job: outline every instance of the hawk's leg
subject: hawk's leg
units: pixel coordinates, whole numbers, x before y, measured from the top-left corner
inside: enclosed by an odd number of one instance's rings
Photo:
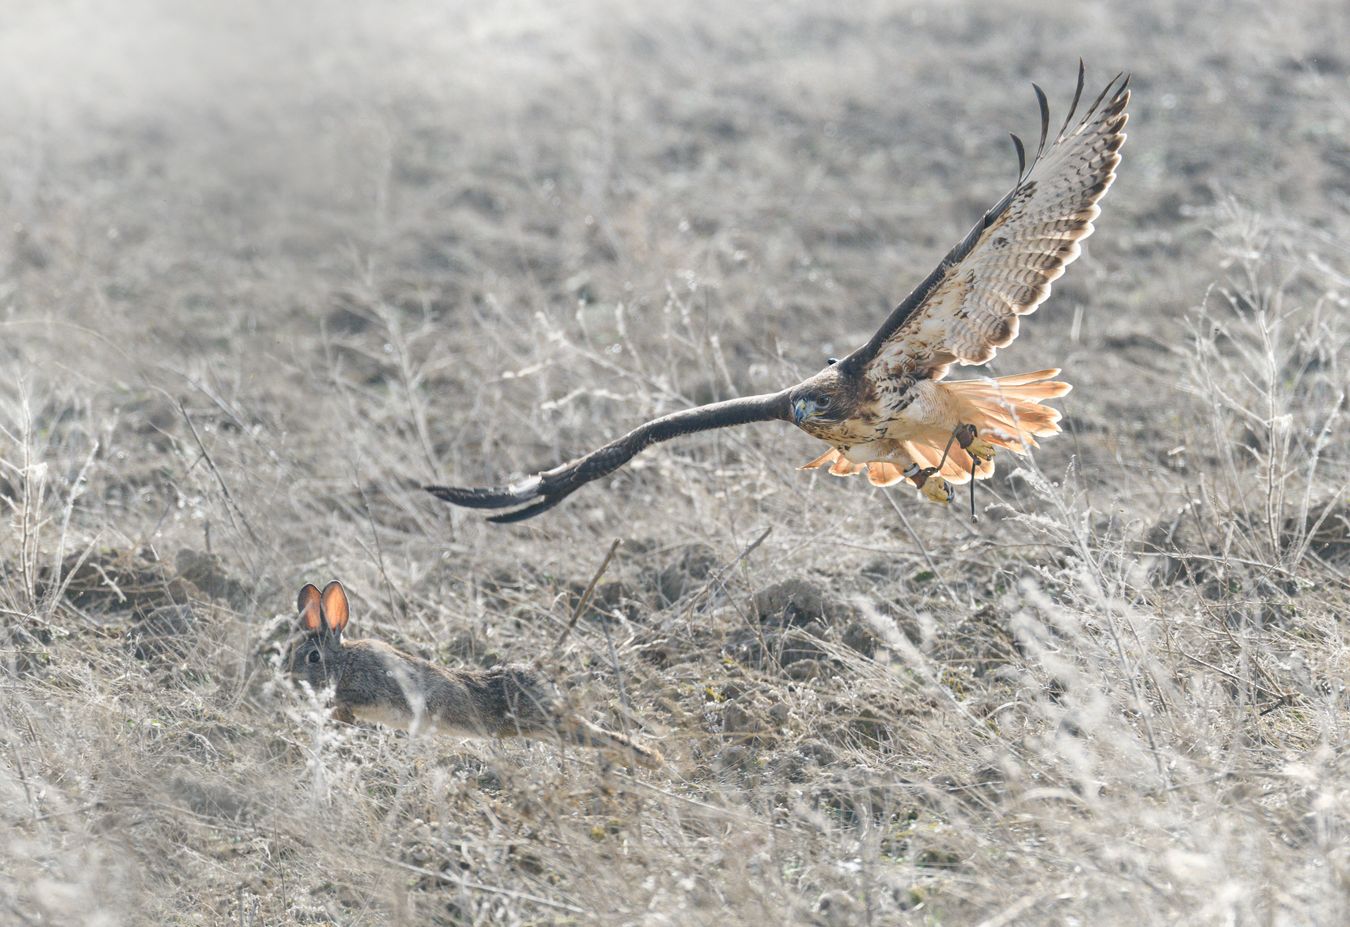
[[[947,442],[938,464],[932,469],[936,471],[941,469],[946,463],[953,442],[957,442],[962,449],[969,449],[974,443],[977,436],[977,430],[974,425],[962,423],[958,425],[953,431]]]
[[[992,460],[997,449],[995,445],[979,436],[976,426],[969,424],[961,424],[954,429],[953,436],[961,448],[965,450],[977,461],[985,461]]]
[[[953,439],[964,449],[971,457],[970,480],[970,509],[972,522],[978,522],[975,505],[975,485],[976,469],[979,462],[993,459],[994,447],[987,442],[979,438],[976,426],[966,423],[957,426],[948,442],[943,458],[944,463]]]
[[[954,489],[941,477],[935,480],[930,479],[938,474],[947,461],[954,442],[971,455],[971,508],[972,520],[976,520],[974,497],[975,472],[979,462],[992,459],[994,447],[978,437],[978,430],[973,424],[961,423],[954,429],[946,444],[942,455],[937,465],[925,468],[912,464],[903,474],[930,500],[940,502],[950,502],[954,496]]]
[[[952,443],[960,439],[964,434],[963,429],[969,428],[973,432],[973,426],[960,425],[953,432],[944,448],[942,456],[937,465],[919,469],[918,464],[913,464],[902,474],[911,481],[926,499],[939,503],[950,503],[954,497],[954,489],[945,479],[938,475],[948,457]]]
[[[911,463],[902,475],[911,481],[915,487],[919,489],[924,497],[932,501],[942,503],[950,503],[954,496],[954,490],[950,484],[937,473],[937,467],[920,468],[917,463]]]

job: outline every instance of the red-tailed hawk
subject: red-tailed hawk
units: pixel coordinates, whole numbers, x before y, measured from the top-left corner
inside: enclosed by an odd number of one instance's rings
[[[789,421],[831,446],[807,466],[843,476],[865,471],[872,484],[886,486],[907,480],[933,501],[951,501],[951,484],[990,477],[997,447],[1021,453],[1036,445],[1036,437],[1058,433],[1059,412],[1040,403],[1067,394],[1070,384],[1054,381],[1058,368],[993,379],[944,381],[952,364],[984,364],[1018,335],[1019,317],[1033,312],[1049,295],[1051,284],[1080,253],[1080,242],[1092,233],[1100,199],[1113,182],[1125,134],[1128,76],[1114,78],[1076,123],[1073,118],[1083,89],[1084,71],[1080,61],[1077,90],[1061,131],[1049,140],[1049,110],[1044,91],[1034,85],[1041,116],[1040,143],[1028,167],[1022,142],[1013,135],[1020,165],[1017,183],[890,315],[868,343],[804,381],[781,392],[714,403],[661,417],[582,457],[503,488],[426,487],[438,497],[461,506],[490,509],[519,507],[488,519],[500,523],[520,521],[550,509],[585,484],[613,472],[649,446],[684,434],[760,421]]]

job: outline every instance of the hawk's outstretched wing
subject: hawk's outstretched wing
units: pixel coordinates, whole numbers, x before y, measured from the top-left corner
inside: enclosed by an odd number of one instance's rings
[[[1076,94],[1062,129],[1048,147],[1049,111],[1044,91],[1035,86],[1042,117],[1040,144],[1028,169],[1021,140],[1013,136],[1022,168],[1016,186],[991,209],[940,265],[896,308],[870,341],[844,360],[851,368],[876,382],[902,376],[941,379],[952,363],[983,364],[1017,336],[1019,316],[1031,313],[1048,297],[1051,284],[1080,253],[1080,242],[1092,233],[1099,201],[1114,180],[1127,119],[1128,76],[1113,79],[1077,123],[1072,122],[1083,88],[1084,72],[1081,60]]]
[[[506,487],[474,488],[429,485],[425,489],[443,500],[465,507],[494,509],[524,506],[487,519],[496,523],[510,523],[527,519],[550,509],[587,483],[617,470],[648,446],[686,434],[760,421],[791,420],[788,404],[788,390],[778,393],[734,399],[681,411],[647,422],[623,436],[584,456]]]

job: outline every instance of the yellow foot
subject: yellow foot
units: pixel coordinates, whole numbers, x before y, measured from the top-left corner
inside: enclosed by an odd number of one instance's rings
[[[992,459],[996,453],[997,447],[983,438],[976,436],[966,448],[965,448],[970,455],[980,461],[988,461]]]
[[[909,467],[903,472],[903,476],[911,481],[915,487],[919,489],[923,496],[931,501],[944,504],[950,503],[954,496],[954,489],[944,478],[938,475],[935,467],[921,468],[912,462]]]
[[[953,431],[952,438],[975,459],[982,461],[991,460],[996,450],[996,446],[979,436],[977,428],[969,423],[962,423]],[[944,462],[946,456],[944,451]]]
[[[949,504],[954,497],[954,489],[943,477],[934,474],[927,477],[920,487],[921,495],[930,501],[942,504]]]
[[[952,485],[938,475],[927,472],[919,471],[917,475],[911,475],[914,485],[918,487],[919,495],[931,502],[941,502],[944,506],[956,496],[956,490],[953,490]]]

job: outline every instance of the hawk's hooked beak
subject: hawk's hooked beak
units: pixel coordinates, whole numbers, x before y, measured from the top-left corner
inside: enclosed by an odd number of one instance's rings
[[[795,425],[799,425],[814,412],[814,404],[806,399],[803,398],[795,400],[792,404],[792,417]]]

